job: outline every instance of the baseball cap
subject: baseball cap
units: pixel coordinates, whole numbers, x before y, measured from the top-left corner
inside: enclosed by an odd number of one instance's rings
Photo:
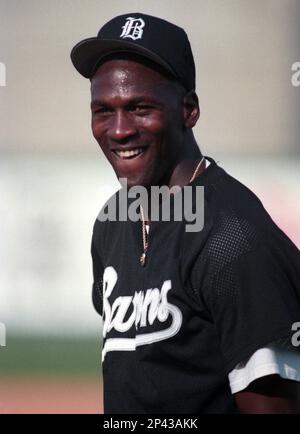
[[[96,37],[86,38],[75,45],[71,52],[71,59],[74,66],[80,74],[86,78],[91,78],[96,71],[97,67],[102,59],[111,54],[121,52],[127,52],[134,53],[146,58],[159,65],[167,72],[175,78],[188,90],[195,89],[195,67],[194,60],[189,40],[185,31],[176,25],[160,18],[140,13],[129,13],[115,17],[106,23],[99,31]]]

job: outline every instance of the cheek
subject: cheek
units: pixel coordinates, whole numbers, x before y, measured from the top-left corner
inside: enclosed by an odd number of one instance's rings
[[[159,134],[164,131],[168,124],[168,116],[165,114],[160,113],[158,114],[156,113],[149,116],[142,118],[143,127],[150,131],[154,134]]]
[[[108,156],[109,152],[108,153],[108,148],[106,145],[106,139],[105,141],[106,134],[106,130],[104,125],[96,120],[97,119],[92,119],[91,121],[91,125],[92,133],[94,137],[98,143],[101,149],[106,156]]]
[[[102,141],[105,135],[105,126],[96,119],[98,118],[93,118],[92,116],[91,123],[91,127],[93,135],[97,141]]]
[[[158,122],[152,124],[151,129],[152,134],[155,135],[160,144],[164,149],[170,147],[170,146],[174,147],[176,142],[180,141],[181,133],[182,132],[181,125],[177,120],[170,116],[166,116],[166,117],[162,119]]]
[[[150,117],[143,118],[139,124],[139,130],[141,135],[147,136],[149,141],[151,141],[155,148],[160,148],[165,139],[168,134],[170,127],[168,120],[166,116],[162,117],[163,116],[152,116]]]

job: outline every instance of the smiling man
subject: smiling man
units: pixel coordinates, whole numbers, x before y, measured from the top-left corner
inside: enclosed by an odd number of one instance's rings
[[[131,189],[140,186],[149,192],[152,187],[183,188],[190,187],[192,192],[198,187],[204,187],[204,226],[200,232],[188,233],[185,219],[178,221],[170,211],[170,221],[155,221],[139,207],[139,221],[106,221],[96,220],[93,233],[92,252],[94,275],[93,300],[96,309],[103,317],[103,350],[104,409],[106,413],[284,413],[296,412],[296,381],[300,380],[299,352],[291,344],[293,324],[300,320],[300,252],[274,223],[254,194],[219,167],[213,159],[201,155],[192,130],[199,118],[199,106],[195,88],[195,66],[189,41],[183,29],[162,19],[138,13],[117,16],[103,26],[96,37],[79,42],[72,50],[71,57],[76,70],[91,81],[92,132],[119,179],[126,179],[129,198]],[[192,205],[197,206],[195,194]],[[169,194],[175,201],[176,194]]]
[[[156,65],[146,60],[141,65],[139,56],[127,54],[121,54],[117,56],[114,54],[105,58],[100,64],[91,81],[92,107],[92,130],[95,137],[119,178],[126,178],[129,187],[140,185],[147,187],[154,185],[169,185],[174,183],[172,176],[174,168],[188,157],[189,146],[182,146],[186,130],[182,129],[182,100],[184,96],[184,89],[178,83],[162,74]],[[185,126],[190,127],[195,125],[200,111],[192,106],[193,98],[189,96],[190,108],[186,106],[185,117]],[[190,170],[185,173],[189,176]],[[189,163],[194,164],[194,160]]]

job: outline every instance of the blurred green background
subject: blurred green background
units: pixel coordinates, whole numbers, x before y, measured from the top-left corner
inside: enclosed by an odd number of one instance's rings
[[[45,375],[56,376],[82,376],[99,377],[100,355],[99,339],[93,338],[88,338],[45,337],[22,337],[18,335],[16,336],[9,336],[6,343],[7,348],[1,348],[1,369],[0,376],[4,375],[15,376]]]

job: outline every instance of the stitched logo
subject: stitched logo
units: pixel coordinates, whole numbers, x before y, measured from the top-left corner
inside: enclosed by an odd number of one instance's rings
[[[134,40],[141,39],[143,34],[143,29],[145,25],[144,19],[140,18],[127,17],[127,20],[125,24],[122,28],[123,30],[120,36],[122,38],[130,38]]]
[[[102,358],[104,360],[106,353],[110,351],[135,351],[137,346],[145,345],[160,341],[165,340],[177,334],[181,327],[182,323],[182,313],[178,307],[168,302],[167,296],[172,287],[171,280],[164,281],[160,290],[157,288],[151,288],[144,291],[135,292],[133,296],[121,296],[116,298],[111,305],[109,299],[117,282],[118,278],[116,270],[112,267],[108,267],[104,270],[103,279],[103,300],[104,314],[103,337],[106,338],[107,334],[113,329],[120,333],[125,333],[133,327],[137,330],[144,327],[153,325],[154,321],[158,321],[163,324],[171,317],[171,323],[167,328],[163,328],[158,331],[138,334],[133,338],[128,338],[122,337],[106,339],[103,347]]]

